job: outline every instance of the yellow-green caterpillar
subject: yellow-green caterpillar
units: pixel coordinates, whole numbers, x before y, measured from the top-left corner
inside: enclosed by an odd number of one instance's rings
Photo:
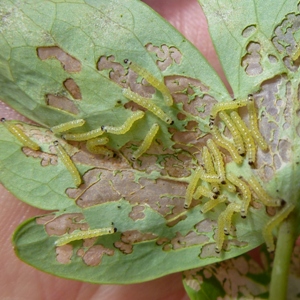
[[[83,119],[79,119],[64,123],[51,127],[51,131],[54,133],[59,133],[67,131],[71,129],[83,126],[85,124],[85,120]]]
[[[164,83],[156,78],[149,72],[145,69],[133,62],[128,60],[129,59],[125,59],[124,62],[130,66],[128,67],[145,79],[150,84],[162,93],[166,105],[170,106],[173,104],[173,100],[169,90]]]
[[[211,155],[207,147],[205,145],[202,149],[202,157],[205,169],[206,169],[207,173],[215,176],[217,174],[215,170]],[[220,189],[219,184],[214,182],[215,183],[211,183],[212,192],[216,193],[214,194],[219,194]]]
[[[254,176],[251,176],[248,180],[249,185],[258,197],[260,201],[261,202],[265,205],[267,206],[276,207],[281,205],[281,201],[278,199],[274,199],[269,196],[258,181]]]
[[[133,154],[131,159],[134,160],[135,160],[148,150],[151,145],[153,140],[157,133],[159,129],[159,125],[156,123],[154,124],[153,124],[143,141],[141,145],[139,147]]]
[[[127,89],[123,89],[123,95],[128,99],[147,109],[147,110],[151,112],[163,121],[167,123],[168,124],[172,124],[173,122],[171,118],[160,108],[152,102],[150,98],[146,98],[139,95],[139,94],[132,92],[129,88]]]
[[[255,107],[253,95],[249,93],[248,97],[248,101],[247,106],[249,114],[249,121],[250,125],[251,133],[256,142],[261,149],[265,151],[268,149],[268,145],[262,136],[259,130],[257,122],[258,121]]]
[[[8,129],[10,133],[14,135],[23,145],[34,150],[40,150],[40,148],[38,144],[33,141],[17,126],[9,121],[5,121],[7,120],[4,118],[2,118],[1,121],[4,126]]]
[[[203,186],[198,186],[193,196],[196,199],[201,199],[199,198],[203,196],[211,199],[216,199],[218,197],[216,193],[213,192],[209,189]]]
[[[234,123],[228,114],[223,111],[220,111],[219,115],[221,119],[225,124],[231,133],[232,134],[233,140],[239,154],[239,155],[244,156],[245,154],[245,149],[243,139],[239,131]]]
[[[62,246],[67,244],[73,241],[92,238],[95,237],[97,237],[105,235],[112,234],[118,230],[112,226],[111,227],[96,229],[91,229],[84,231],[74,232],[66,235],[56,240],[55,245],[58,246]]]
[[[108,149],[104,146],[103,145],[107,144],[109,141],[110,140],[106,137],[98,137],[88,140],[86,143],[86,147],[88,151],[94,154],[100,154],[105,156],[108,158],[112,157],[114,156],[114,152],[112,150]]]
[[[193,173],[191,176],[191,178],[187,188],[186,193],[185,199],[184,206],[185,209],[189,208],[190,204],[191,204],[194,192],[196,188],[198,182],[200,178],[201,172],[200,168],[197,168]]]
[[[201,212],[204,213],[205,213],[211,210],[216,206],[219,204],[224,202],[227,201],[227,197],[223,195],[221,195],[216,199],[211,199],[204,204],[201,208]]]
[[[240,205],[234,202],[229,204],[223,212],[219,215],[218,219],[218,223],[216,232],[215,237],[216,244],[215,249],[216,253],[220,253],[221,249],[222,249],[225,237],[225,233],[227,234],[229,231],[231,224],[231,219],[234,212],[239,212],[240,210]]]
[[[234,175],[232,173],[228,172],[227,175],[227,179],[236,186],[237,186],[242,194],[242,199],[243,201],[241,205],[241,215],[244,219],[246,216],[249,205],[251,201],[251,192],[249,188],[245,182],[238,178]]]
[[[222,137],[221,134],[215,125],[211,125],[210,128],[213,139],[214,140],[216,144],[225,149],[229,152],[234,161],[238,164],[241,164],[243,161],[243,159],[239,154],[237,150],[233,144],[229,141]]]
[[[100,136],[105,132],[102,130],[102,126],[100,127],[95,129],[84,133],[67,133],[62,136],[65,140],[74,141],[84,141],[95,138]]]
[[[214,166],[217,173],[222,184],[225,184],[226,182],[225,170],[224,163],[222,155],[217,146],[212,139],[210,139],[207,141],[207,145],[211,152],[213,156],[214,162]]]
[[[247,105],[247,100],[232,100],[234,101],[220,102],[215,104],[212,108],[210,114],[210,118],[212,122],[216,117],[219,111],[230,110],[239,108]]]
[[[255,162],[256,158],[256,146],[254,142],[254,140],[249,130],[237,112],[233,111],[230,115],[233,121],[242,135],[245,145],[246,150],[248,157],[248,161],[249,165],[253,166]]]
[[[144,116],[145,113],[141,111],[134,111],[131,116],[130,115],[126,121],[125,121],[123,125],[117,127],[109,126],[102,126],[101,129],[105,132],[118,135],[124,134],[128,131],[129,131],[132,126],[134,122],[140,119]]]
[[[57,154],[67,169],[70,173],[74,181],[74,184],[78,187],[82,182],[81,177],[76,167],[70,157],[66,152],[65,150],[58,141],[54,141],[54,145],[56,149]]]
[[[283,221],[287,218],[290,213],[294,210],[295,206],[295,205],[291,204],[285,204],[285,205],[275,216],[270,219],[263,230],[263,235],[269,252],[274,251],[275,247],[274,240],[272,234],[272,230]]]

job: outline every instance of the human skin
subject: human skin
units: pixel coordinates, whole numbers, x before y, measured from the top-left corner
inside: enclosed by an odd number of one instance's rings
[[[109,285],[97,285],[58,278],[35,269],[20,261],[16,256],[12,248],[11,239],[13,232],[19,224],[29,218],[43,213],[43,211],[32,207],[18,200],[0,185],[0,226],[1,230],[0,239],[0,263],[1,267],[0,278],[0,300],[42,300],[62,299],[67,300],[117,300],[121,299],[140,300],[187,300],[188,298],[182,286],[180,273],[174,274],[144,283],[123,286]],[[172,24],[192,42],[204,55],[207,59],[218,72],[223,80],[224,78],[210,39],[208,34],[206,20],[197,1],[198,0],[145,0],[144,2],[148,4]],[[0,116],[9,119],[24,119],[19,114],[0,103]],[[144,268],[148,268],[145,264]]]

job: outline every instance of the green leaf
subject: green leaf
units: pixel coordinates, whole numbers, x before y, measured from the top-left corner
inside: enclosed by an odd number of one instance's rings
[[[292,57],[296,50],[300,41],[297,8],[295,1],[283,1],[277,6],[272,5],[270,1],[259,1],[251,3],[244,1],[235,2],[227,1],[208,1],[202,0],[200,1],[207,16],[210,32],[225,73],[236,98],[244,98],[247,94],[253,93],[259,107],[260,128],[270,145],[270,151],[266,153],[258,153],[260,163],[257,167],[257,172],[263,181],[267,181],[267,191],[286,201],[299,205],[299,191],[298,184],[300,177],[298,164],[299,160],[300,135],[299,130],[299,117],[296,113],[299,109],[299,100],[297,102],[299,73],[299,59],[293,61]],[[231,52],[230,59],[228,59],[228,52]],[[235,11],[234,15],[229,13]]]
[[[0,149],[0,173],[1,183],[17,197],[23,201],[33,206],[47,210],[53,210],[62,209],[74,205],[74,201],[66,195],[66,186],[75,186],[71,176],[67,171],[63,164],[57,160],[57,157],[54,151],[54,146],[52,141],[56,139],[52,132],[41,127],[34,126],[19,122],[18,124],[23,131],[34,141],[38,141],[42,151],[35,151],[26,147],[21,148],[22,144],[0,123],[0,134],[1,138]],[[71,145],[66,145],[69,152],[75,154],[79,150]],[[82,173],[86,172],[92,166],[82,165],[78,167]]]
[[[275,212],[263,206],[261,197],[252,192],[252,201],[245,220],[237,213],[233,215],[231,227],[220,254],[215,251],[217,227],[221,228],[220,215],[228,206],[224,201],[206,213],[201,213],[201,208],[209,199],[205,196],[199,201],[195,200],[188,209],[184,209],[187,188],[203,160],[202,149],[209,137],[210,112],[214,104],[232,99],[219,78],[200,53],[178,32],[143,3],[137,0],[91,1],[5,1],[0,2],[0,73],[1,97],[7,104],[44,127],[12,122],[41,147],[40,151],[30,149],[9,132],[3,123],[0,127],[1,150],[0,157],[0,181],[21,200],[37,207],[57,211],[46,216],[33,218],[21,224],[14,234],[13,241],[18,256],[27,263],[47,272],[63,277],[98,283],[131,283],[153,279],[170,273],[223,261],[248,251],[263,243],[262,231]],[[273,23],[264,22],[253,36],[244,37],[245,22],[238,23],[238,18],[225,18],[230,32],[222,37],[212,34],[214,40],[220,39],[219,55],[235,96],[240,100],[252,92],[257,106],[260,129],[269,144],[269,151],[257,151],[257,161],[254,167],[249,166],[247,156],[240,165],[235,163],[227,152],[222,150],[227,171],[242,177],[246,187],[251,176],[256,176],[272,199],[284,199],[287,205],[298,205],[299,168],[297,167],[299,147],[298,118],[298,82],[297,63],[290,60],[296,44],[284,50],[278,48],[278,41],[273,39],[276,29],[281,29],[288,12],[282,10]],[[174,124],[167,124],[149,110],[126,132],[120,135],[104,133],[109,139],[107,147],[117,155],[111,158],[88,153],[85,142],[66,142],[61,134],[52,134],[51,127],[73,120],[84,119],[86,124],[69,132],[82,133],[104,126],[121,126],[138,107],[123,96],[123,89],[129,87],[140,95],[149,98],[173,120]],[[167,86],[174,100],[173,106],[166,106],[162,92],[145,82],[143,72],[139,75],[125,63],[126,58],[137,64]],[[55,244],[61,237],[84,231],[110,227],[112,222],[117,232],[90,239],[77,239],[61,247]],[[212,30],[221,31],[222,21],[217,16],[228,14],[228,8],[203,2]],[[159,131],[147,152],[132,163],[131,156],[145,138],[153,123],[159,123]],[[220,193],[230,202],[243,203],[244,199],[242,193],[229,191],[221,184]],[[57,139],[72,161],[68,165],[58,156],[53,143]],[[246,45],[257,42],[264,46],[260,54],[246,56]],[[76,188],[69,167],[78,169],[83,183]],[[247,1],[239,1],[231,10],[244,11]],[[232,51],[232,39],[235,35],[241,51]],[[254,7],[260,12],[265,5],[259,1]],[[225,126],[220,120],[216,119],[222,133]],[[210,184],[203,179],[200,184],[211,189]],[[247,119],[248,110],[240,112]],[[203,291],[211,290],[208,284]]]
[[[266,247],[260,247],[250,256],[247,254],[219,263],[206,267],[183,272],[183,280],[185,288],[190,298],[200,300],[209,299],[213,300],[227,297],[231,299],[269,299],[269,287],[271,276],[273,257],[266,249]],[[287,299],[295,299],[299,298],[299,246],[295,245],[290,264],[290,273],[289,277]]]
[[[280,26],[284,19],[290,14],[294,15],[294,23],[296,19],[294,11],[297,11],[297,3],[292,0],[285,0],[278,2],[276,6],[271,0],[263,1],[259,0],[250,2],[245,0],[232,2],[227,0],[220,1],[214,0],[199,0],[206,15],[208,20],[210,34],[227,79],[233,91],[235,97],[245,97],[250,93],[256,93],[261,87],[263,83],[276,76],[285,73],[287,67],[283,60],[287,53],[290,56],[299,40],[294,41],[292,36],[289,36],[291,47],[284,51],[276,42],[275,36],[282,29],[282,33],[290,27]],[[297,31],[297,24],[293,24],[292,35]],[[293,19],[289,18],[292,23]]]

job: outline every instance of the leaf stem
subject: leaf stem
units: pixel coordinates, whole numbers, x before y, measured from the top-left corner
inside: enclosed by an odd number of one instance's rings
[[[288,278],[290,265],[290,261],[293,250],[296,237],[296,229],[297,221],[295,213],[291,213],[289,217],[285,220],[281,224],[279,229],[274,261],[272,270],[270,287],[269,300],[285,300],[287,293]]]

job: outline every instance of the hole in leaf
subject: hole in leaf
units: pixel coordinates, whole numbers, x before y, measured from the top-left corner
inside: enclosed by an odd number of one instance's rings
[[[150,43],[146,45],[146,49],[150,52],[155,53],[158,59],[157,62],[158,67],[163,71],[167,69],[172,63],[180,64],[180,63],[182,56],[181,52],[176,47],[172,46],[170,47],[164,44],[160,46],[156,46]]]
[[[247,45],[246,49],[248,53],[242,58],[242,65],[244,68],[246,73],[250,76],[256,76],[262,73],[263,71],[262,67],[260,63],[261,59],[260,51],[262,46],[258,43],[254,42],[251,42]]]
[[[61,64],[65,71],[70,72],[80,72],[81,70],[81,64],[78,60],[67,53],[57,46],[52,46],[50,47],[38,47],[37,50],[38,57],[42,60],[45,60],[53,58],[57,59]]]
[[[78,108],[76,106],[73,101],[63,96],[54,95],[52,94],[48,94],[46,97],[46,104],[54,108],[59,109],[72,114],[77,115],[79,112]]]
[[[65,80],[64,83],[63,83],[65,87],[72,96],[73,98],[77,100],[81,100],[82,98],[82,97],[79,86],[78,86],[72,78],[69,78]]]
[[[243,37],[247,38],[251,36],[251,35],[255,33],[256,29],[256,25],[250,25],[248,26],[244,29],[242,33]]]
[[[102,245],[95,245],[91,247],[86,251],[82,248],[78,250],[77,255],[81,257],[86,265],[91,266],[96,266],[101,264],[102,259],[104,255],[113,256],[114,254],[114,250],[112,249],[107,248]]]

